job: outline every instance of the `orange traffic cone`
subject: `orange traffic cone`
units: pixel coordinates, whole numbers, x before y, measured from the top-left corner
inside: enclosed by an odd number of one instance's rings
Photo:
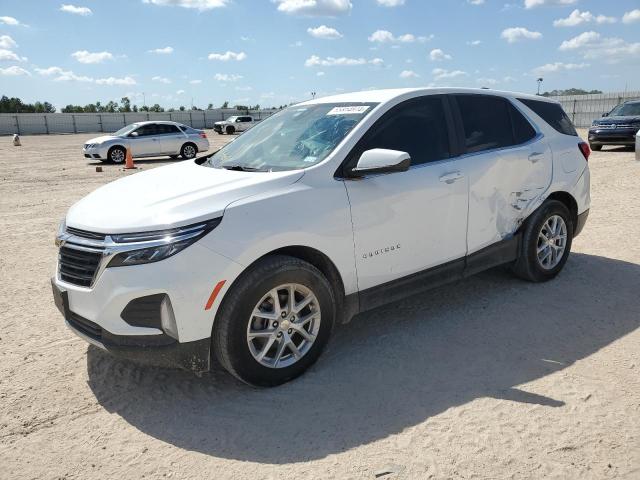
[[[125,165],[124,169],[133,169],[137,168],[134,165],[133,158],[131,153],[131,149],[127,146],[126,152]]]

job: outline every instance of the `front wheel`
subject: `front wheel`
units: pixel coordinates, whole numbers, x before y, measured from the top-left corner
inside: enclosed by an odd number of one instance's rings
[[[122,164],[126,159],[126,152],[124,148],[119,146],[115,146],[117,147],[112,147],[109,151],[107,156],[110,161],[116,164]]]
[[[235,133],[235,127],[233,126],[227,126],[225,130],[227,134],[231,135],[231,134]]]
[[[330,336],[335,318],[335,302],[331,287],[322,273],[309,263],[293,257],[274,255],[259,261],[238,279],[227,294],[216,317],[212,339],[212,347],[218,360],[226,370],[244,382],[256,386],[277,386],[300,375],[317,360]]]
[[[569,256],[573,237],[574,227],[569,210],[563,203],[556,200],[547,200],[527,221],[522,234],[522,242],[520,254],[513,268],[515,274],[526,280],[534,282],[543,282],[554,278],[563,268]]]

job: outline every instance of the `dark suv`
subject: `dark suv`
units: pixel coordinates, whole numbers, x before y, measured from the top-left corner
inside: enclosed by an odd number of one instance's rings
[[[623,103],[613,108],[608,114],[604,114],[602,118],[593,121],[591,128],[589,130],[588,138],[591,149],[597,151],[601,150],[603,145],[612,145],[635,146],[635,134],[640,130],[640,100],[636,100]]]

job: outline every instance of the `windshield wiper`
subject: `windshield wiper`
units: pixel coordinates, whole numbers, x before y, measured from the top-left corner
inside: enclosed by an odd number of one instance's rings
[[[228,170],[238,171],[251,172],[265,172],[269,170],[267,170],[254,167],[250,167],[241,165],[225,165],[221,167]]]

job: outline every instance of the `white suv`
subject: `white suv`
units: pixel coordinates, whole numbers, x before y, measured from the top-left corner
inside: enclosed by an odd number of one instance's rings
[[[318,358],[336,322],[348,321],[354,314],[505,263],[520,277],[537,283],[555,278],[567,260],[573,239],[584,226],[590,207],[588,145],[581,140],[558,103],[539,97],[486,90],[458,89],[413,89],[360,92],[315,100],[292,106],[265,120],[211,156],[135,174],[101,187],[71,207],[58,232],[59,256],[57,274],[52,280],[55,300],[71,329],[89,342],[120,356],[200,371],[208,371],[213,354],[229,372],[251,385],[278,385],[299,375]]]

